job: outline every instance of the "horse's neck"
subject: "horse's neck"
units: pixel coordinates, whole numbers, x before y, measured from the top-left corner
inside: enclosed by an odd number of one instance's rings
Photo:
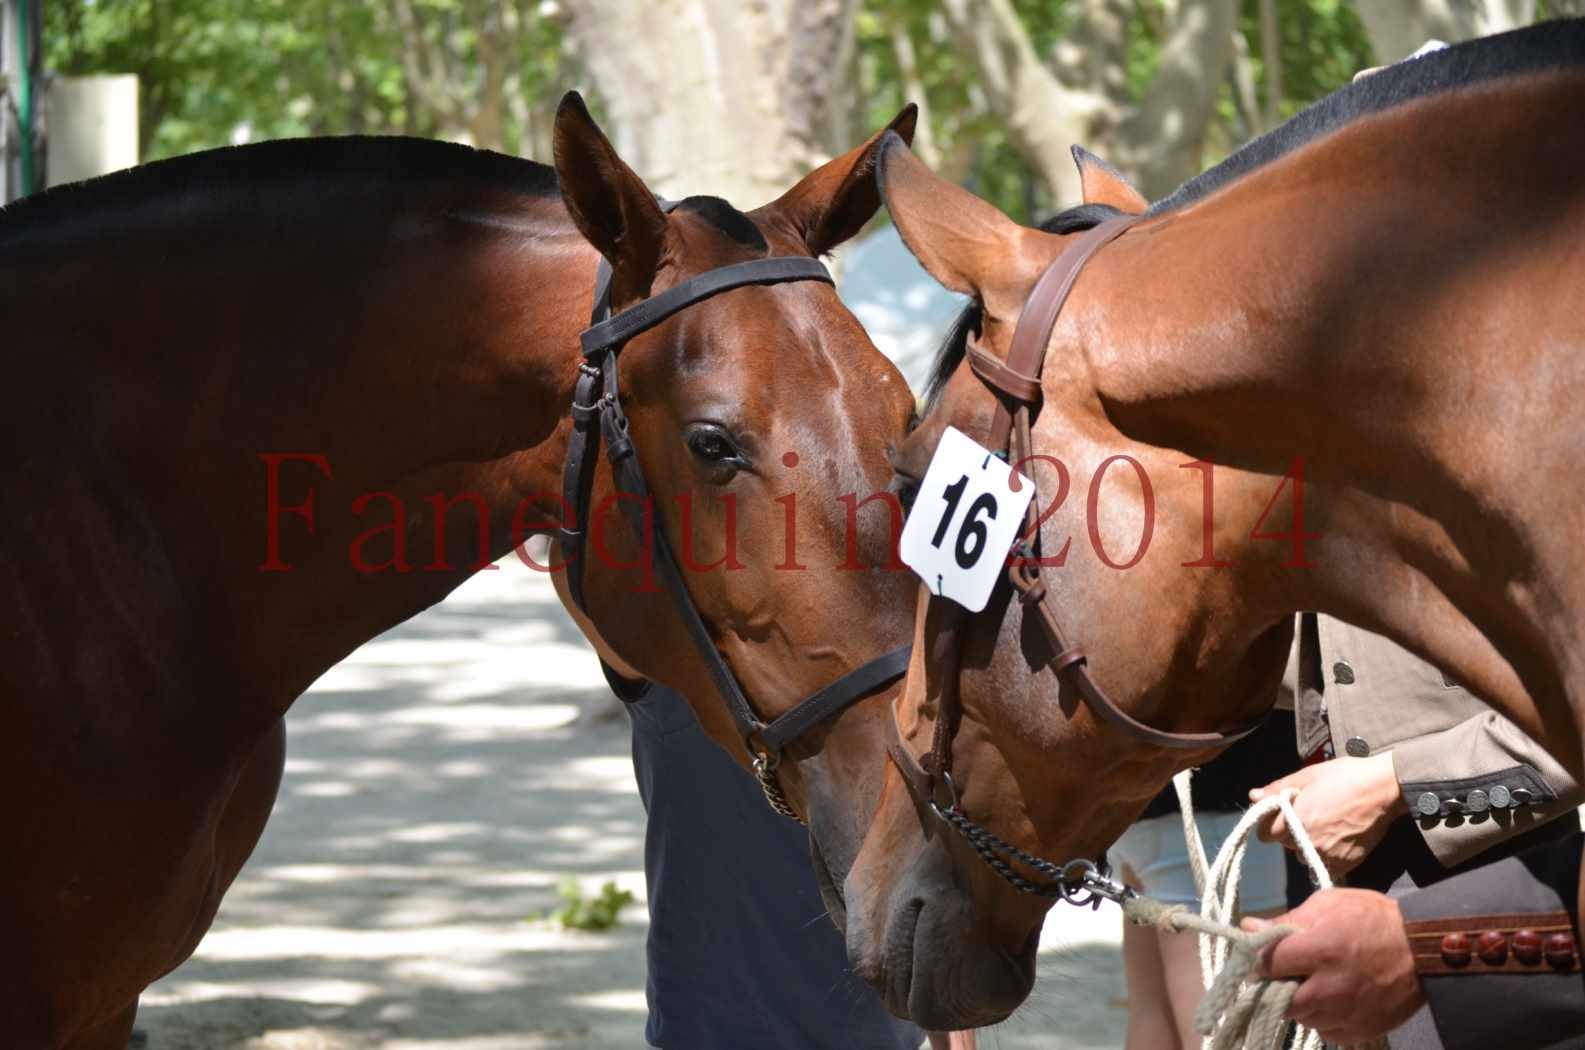
[[[293,261],[279,258],[280,246],[228,245],[232,257],[137,278],[126,295],[107,280],[102,315],[129,318],[96,339],[65,347],[99,386],[85,415],[106,476],[122,476],[171,567],[177,606],[188,610],[216,676],[244,703],[276,716],[318,675],[360,643],[439,600],[477,569],[512,548],[514,539],[556,520],[554,505],[580,328],[586,323],[596,262],[553,199],[525,200],[529,227],[517,232],[450,218],[424,217],[369,231],[370,243],[354,244],[342,229],[318,246],[305,230]],[[485,507],[488,535],[481,550],[477,507]],[[290,510],[312,500],[312,519]],[[78,299],[74,316],[94,313]]]
[[[365,365],[323,410],[335,431],[357,439],[345,454],[326,454],[334,478],[321,484],[314,465],[297,463],[297,478],[319,486],[322,516],[311,537],[297,530],[305,546],[304,573],[256,573],[262,587],[279,586],[283,617],[301,607],[344,622],[316,653],[303,652],[304,671],[316,673],[366,639],[437,602],[469,576],[560,519],[557,506],[579,332],[587,323],[595,266],[593,253],[570,235],[550,252],[507,239],[479,245],[453,259],[433,259],[381,296],[393,312],[364,347]],[[265,551],[271,538],[261,499],[251,506],[255,551]],[[359,538],[384,525],[389,529],[358,547]],[[281,532],[294,531],[298,520],[282,518]],[[356,562],[386,566],[369,574]],[[268,482],[262,462],[254,468],[260,481]],[[256,569],[263,555],[243,567]]]
[[[1084,363],[1111,417],[1126,435],[1277,476],[1303,456],[1312,491],[1306,528],[1324,533],[1313,572],[1293,574],[1281,599],[1291,607],[1335,612],[1406,641],[1535,729],[1533,696],[1541,699],[1553,743],[1577,748],[1582,719],[1569,713],[1585,711],[1585,671],[1575,639],[1585,607],[1585,565],[1567,545],[1585,523],[1574,503],[1557,498],[1585,473],[1585,449],[1572,439],[1570,424],[1585,388],[1585,330],[1565,304],[1578,296],[1577,246],[1585,236],[1585,140],[1561,132],[1585,104],[1585,75],[1534,77],[1433,99],[1362,122],[1108,248],[1088,296],[1060,335],[1086,346]]]

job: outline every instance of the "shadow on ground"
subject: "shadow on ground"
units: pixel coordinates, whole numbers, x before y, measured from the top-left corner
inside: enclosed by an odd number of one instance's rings
[[[632,777],[626,720],[604,687],[595,660],[556,602],[547,579],[509,561],[500,572],[480,574],[441,605],[366,645],[319,681],[290,714],[287,775],[267,832],[193,959],[148,991],[138,1020],[154,1050],[534,1050],[544,1047],[613,1050],[643,1047],[645,910],[642,871],[643,816]],[[986,1048],[1077,1050],[1122,1045],[1122,981],[1114,912],[1076,917],[1071,908],[1048,925],[1046,945],[1080,942],[1041,953],[1042,978],[1027,1010],[983,1039]],[[556,905],[558,885],[571,875],[590,893],[611,879],[639,897],[611,931],[583,934],[530,918]]]

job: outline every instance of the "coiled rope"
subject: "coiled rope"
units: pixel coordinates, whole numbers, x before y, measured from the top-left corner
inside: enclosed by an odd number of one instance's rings
[[[1203,1050],[1282,1050],[1291,1023],[1295,1030],[1291,1050],[1323,1050],[1324,1044],[1317,1032],[1283,1018],[1300,982],[1292,979],[1266,979],[1245,983],[1263,949],[1296,931],[1294,927],[1280,923],[1251,934],[1235,926],[1239,886],[1249,836],[1266,816],[1280,811],[1319,888],[1332,888],[1330,876],[1292,804],[1298,792],[1291,788],[1258,801],[1249,808],[1219,850],[1214,863],[1209,863],[1195,821],[1190,789],[1191,770],[1175,776],[1191,867],[1202,902],[1198,916],[1179,905],[1168,905],[1134,894],[1121,901],[1125,917],[1135,923],[1173,932],[1198,931],[1199,949],[1205,994],[1195,1015],[1195,1027],[1204,1037]],[[1380,1039],[1343,1050],[1386,1050],[1386,1040]]]

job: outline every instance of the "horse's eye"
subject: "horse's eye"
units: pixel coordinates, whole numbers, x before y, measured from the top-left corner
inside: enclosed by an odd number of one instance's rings
[[[742,454],[729,434],[719,427],[708,425],[700,425],[691,430],[687,437],[687,443],[693,454],[706,463],[717,464],[742,461]]]

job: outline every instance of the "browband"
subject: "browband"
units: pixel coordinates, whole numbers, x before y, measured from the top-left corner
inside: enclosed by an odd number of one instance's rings
[[[633,337],[657,325],[686,307],[725,291],[749,285],[767,285],[792,281],[815,280],[834,285],[834,281],[826,267],[818,259],[792,256],[750,260],[725,266],[688,279],[584,330],[580,338],[584,356],[589,357],[603,350],[620,347]]]

